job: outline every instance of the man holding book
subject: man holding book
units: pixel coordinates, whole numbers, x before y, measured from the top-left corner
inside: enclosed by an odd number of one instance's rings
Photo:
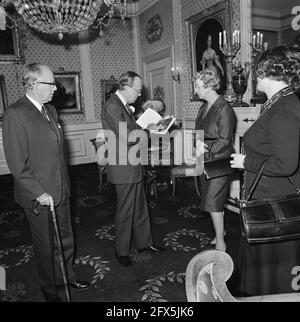
[[[102,124],[104,129],[112,131],[117,138],[116,155],[117,164],[108,164],[108,179],[115,187],[117,199],[117,205],[115,217],[116,235],[116,255],[120,264],[128,267],[132,265],[129,255],[131,246],[131,241],[134,240],[138,252],[148,252],[152,253],[161,251],[163,248],[153,246],[148,209],[145,194],[143,180],[143,168],[141,164],[134,165],[129,162],[126,154],[126,160],[125,164],[119,160],[124,161],[120,155],[123,152],[119,145],[126,145],[127,152],[133,146],[139,144],[139,142],[128,142],[128,137],[132,131],[140,129],[135,120],[130,108],[130,104],[133,104],[141,94],[142,88],[142,80],[140,76],[134,72],[128,71],[119,78],[118,85],[118,89],[105,104],[101,113]],[[127,129],[127,133],[121,133],[119,123],[126,123]],[[156,126],[151,125],[150,129],[155,130]]]

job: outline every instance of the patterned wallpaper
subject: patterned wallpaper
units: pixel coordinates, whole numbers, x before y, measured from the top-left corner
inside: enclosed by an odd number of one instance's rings
[[[42,39],[34,32],[27,30],[23,35],[24,51],[26,64],[28,63],[39,62],[47,64],[52,67],[53,71],[58,71],[58,67],[63,67],[65,71],[80,71],[80,60],[78,47],[76,45],[72,45],[67,48],[62,44],[58,42],[55,38],[46,37],[42,34]],[[10,104],[17,100],[24,94],[22,82],[23,65],[9,64],[0,64],[0,74],[4,74],[8,99],[8,104]],[[85,117],[84,114],[64,116],[60,118],[66,123],[80,123],[85,121]]]
[[[141,41],[142,57],[159,51],[167,47],[171,46],[174,42],[173,21],[172,0],[160,0],[154,5],[146,11],[140,15],[140,37]],[[147,40],[145,35],[147,24],[150,18],[151,18],[157,14],[159,14],[162,22],[163,27],[162,36],[160,40],[153,43],[154,44],[149,44]]]
[[[127,20],[125,26],[118,20],[112,19],[111,28],[107,30],[102,38],[98,37],[90,42],[90,46],[92,66],[93,87],[96,119],[100,120],[101,104],[101,79],[109,79],[111,74],[117,77],[127,70],[132,70],[134,67],[134,59],[133,52],[131,22]],[[57,41],[46,37],[40,38],[35,32],[27,31],[23,40],[25,47],[25,57],[26,63],[39,62],[45,63],[49,65],[56,71],[61,67],[66,71],[81,71],[79,49],[76,43],[69,46],[65,46]],[[24,94],[22,82],[23,65],[15,64],[0,64],[0,74],[4,74],[9,106]],[[60,117],[65,124],[80,123],[85,123],[85,114],[75,114],[73,115],[61,115]]]
[[[190,102],[190,95],[189,80],[190,74],[189,67],[189,63],[188,42],[187,31],[185,27],[185,20],[194,15],[202,11],[207,8],[212,6],[219,2],[219,0],[182,0],[182,15],[183,23],[182,21],[183,31],[183,55],[184,59],[183,68],[183,75],[182,79],[183,85],[183,99],[184,113],[185,119],[195,119],[197,115],[199,107],[199,102]],[[232,9],[233,13],[232,18],[232,29],[240,29],[240,7],[239,0],[232,0]]]
[[[123,73],[129,70],[134,70],[135,66],[134,61],[133,40],[132,38],[131,23],[127,20],[125,27],[121,24],[119,20],[113,20],[112,27],[109,32],[105,34],[103,38],[98,38],[90,43],[90,49],[92,65],[92,70],[93,86],[95,110],[96,120],[100,119],[102,95],[101,83],[101,79],[109,79],[112,74],[116,79]]]
[[[106,32],[104,38],[97,38],[90,42],[90,49],[92,65],[92,73],[96,120],[100,120],[102,94],[101,85],[101,79],[109,79],[112,74],[117,78],[122,73],[127,70],[134,69],[134,54],[132,42],[131,22],[126,21],[126,28],[121,25],[119,20],[114,20],[108,35]],[[155,53],[167,47],[172,46],[174,42],[173,21],[172,0],[161,0],[140,15],[140,24],[142,56],[144,56]],[[52,66],[55,71],[60,67],[64,67],[65,71],[80,71],[80,57],[77,45],[72,45],[67,48],[56,42],[50,42],[48,39],[42,40],[32,32],[26,34],[25,51],[26,63],[37,61],[44,62]],[[182,82],[183,90],[183,106],[186,119],[194,119],[197,114],[199,103],[195,102],[190,102],[189,83],[189,65],[187,47],[187,32],[185,22],[186,19],[217,3],[220,0],[181,0],[182,5],[183,49],[183,55],[184,59],[183,64]],[[4,74],[8,98],[8,103],[11,104],[23,95],[23,89],[21,81],[23,66],[11,64],[0,64],[0,74]],[[147,25],[147,21],[156,14],[160,15],[163,26],[163,32],[160,40],[151,44],[148,43],[145,36],[145,30]],[[240,28],[240,15],[239,0],[232,0],[233,18],[233,29]],[[85,115],[71,115],[62,117],[65,123],[81,123],[85,121]]]
[[[0,66],[0,74],[4,76],[6,89],[8,104],[9,105],[18,100],[23,94],[22,75],[23,69],[23,65],[17,64],[5,64],[1,63]]]

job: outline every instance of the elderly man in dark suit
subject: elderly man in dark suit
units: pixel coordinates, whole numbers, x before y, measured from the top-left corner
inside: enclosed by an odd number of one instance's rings
[[[42,291],[47,301],[61,301],[57,291],[57,286],[64,284],[59,262],[57,245],[54,235],[50,211],[55,209],[63,246],[66,266],[70,286],[76,289],[85,289],[90,285],[78,281],[72,266],[74,251],[73,233],[71,225],[69,200],[70,194],[70,183],[63,152],[63,133],[58,121],[57,113],[54,107],[45,103],[51,101],[56,88],[53,72],[48,66],[39,64],[31,64],[25,67],[23,78],[26,91],[26,95],[10,107],[5,114],[3,122],[3,141],[6,160],[14,179],[15,201],[23,207],[31,228],[32,238]]]
[[[154,246],[152,241],[149,216],[143,182],[143,169],[141,164],[134,165],[127,159],[127,153],[131,147],[137,144],[136,142],[132,143],[127,140],[127,136],[133,131],[139,129],[131,110],[130,104],[133,104],[141,94],[142,88],[142,79],[138,74],[129,71],[122,75],[118,82],[118,89],[104,105],[101,115],[103,128],[113,132],[117,140],[117,145],[113,148],[116,150],[117,164],[109,164],[108,169],[108,179],[115,187],[117,198],[117,206],[115,218],[116,232],[116,253],[119,263],[127,267],[133,265],[129,257],[131,241],[134,237],[136,247],[139,252],[157,252],[163,250],[163,247]],[[120,123],[126,124],[125,133],[121,133],[120,128]],[[125,151],[119,146],[125,146]]]

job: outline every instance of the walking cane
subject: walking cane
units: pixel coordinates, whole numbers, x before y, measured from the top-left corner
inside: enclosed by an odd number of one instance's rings
[[[66,270],[63,252],[63,249],[60,237],[59,230],[57,222],[55,210],[51,211],[52,220],[53,220],[54,229],[57,241],[58,249],[58,253],[61,269],[63,277],[64,284],[67,302],[71,302],[69,288],[68,283]]]
[[[60,237],[59,230],[57,222],[55,210],[51,211],[50,210],[51,214],[54,227],[54,230],[57,242],[58,248],[58,254],[61,268],[65,290],[67,302],[71,302],[69,289],[67,277],[66,269],[64,260],[63,249]],[[37,217],[39,214],[36,208],[37,208],[38,203],[37,201],[34,208],[34,212]]]

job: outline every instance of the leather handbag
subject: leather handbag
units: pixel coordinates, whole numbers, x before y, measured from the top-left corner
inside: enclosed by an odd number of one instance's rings
[[[211,179],[228,175],[232,173],[234,171],[232,170],[230,162],[233,159],[230,157],[224,157],[220,158],[217,158],[212,160],[206,161],[204,161],[204,172],[206,176],[207,179]]]
[[[266,162],[265,162],[257,175],[251,188],[245,198],[245,200],[240,200],[240,208],[242,223],[242,233],[248,243],[264,243],[275,242],[300,238],[300,189],[296,188],[292,179],[288,178],[295,189],[295,193],[277,198],[269,198],[257,200],[250,200],[253,193],[262,175]]]

